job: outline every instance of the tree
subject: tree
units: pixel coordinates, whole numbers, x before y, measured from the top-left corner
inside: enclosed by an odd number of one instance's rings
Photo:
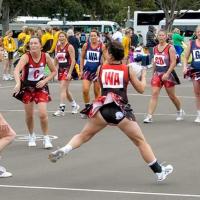
[[[155,1],[160,7],[164,12],[165,13],[166,25],[166,27],[165,25],[167,31],[169,32],[173,31],[172,30],[173,21],[177,18],[179,18],[181,17],[189,10],[195,9],[199,7],[200,5],[200,0],[189,0],[191,1],[185,0],[155,0]],[[182,9],[186,9],[186,11],[182,13],[181,12]]]

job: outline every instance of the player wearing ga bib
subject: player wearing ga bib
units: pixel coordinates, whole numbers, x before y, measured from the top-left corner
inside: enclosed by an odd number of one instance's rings
[[[36,104],[42,102],[47,102],[51,101],[51,98],[49,94],[49,89],[47,83],[44,87],[40,88],[36,88],[36,84],[41,80],[45,78],[45,72],[46,58],[46,54],[43,52],[41,52],[41,57],[38,63],[34,62],[34,61],[30,53],[28,51],[27,55],[29,60],[28,62],[23,69],[22,73],[21,82],[21,88],[19,94],[14,96],[16,98],[26,104],[31,103],[29,102],[35,101]]]
[[[197,45],[196,40],[194,40],[190,42],[190,53],[192,56],[192,61],[190,66],[187,70],[186,74],[184,76],[185,78],[189,78],[188,77],[194,80],[200,80],[200,46]]]
[[[163,51],[159,51],[158,46],[158,44],[154,49],[154,58],[153,58],[155,65],[155,70],[151,81],[151,85],[157,87],[162,87],[163,85],[168,88],[178,84],[180,84],[180,82],[174,70],[169,76],[167,80],[163,81],[162,82],[162,77],[168,70],[170,66],[170,60],[169,49],[174,47],[171,46],[173,45],[167,44]]]
[[[69,71],[71,64],[71,58],[69,54],[68,47],[69,47],[69,43],[67,43],[62,49],[61,45],[57,45],[55,51],[55,59],[57,60],[58,64],[58,78],[59,82],[61,80],[67,80],[67,75]]]
[[[192,55],[192,59],[191,66],[193,69],[200,71],[200,48],[196,43],[196,41],[191,41],[191,47],[190,51]]]
[[[81,78],[86,79],[91,81],[95,80],[96,76],[96,73],[98,68],[101,63],[102,49],[102,43],[99,43],[97,47],[96,48],[92,48],[90,42],[87,43],[85,58],[83,69],[83,77]]]

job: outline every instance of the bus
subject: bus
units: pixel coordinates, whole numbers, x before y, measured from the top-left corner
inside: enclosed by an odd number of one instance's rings
[[[14,23],[18,23],[33,24],[46,24],[53,19],[49,18],[50,17],[43,17],[27,16],[19,16],[15,18],[12,20]],[[54,20],[56,20],[55,18]]]
[[[184,33],[185,38],[185,42],[186,42],[191,38],[194,33],[195,29],[196,29],[197,25],[200,25],[200,19],[175,19],[173,23],[173,29],[176,28],[180,29],[182,35]],[[159,29],[165,29],[165,23],[166,23],[165,19],[159,22]]]
[[[63,30],[68,30],[68,29],[73,27],[73,28],[75,32],[79,32],[83,31],[87,34],[94,28],[96,28],[99,32],[104,33],[112,33],[116,32],[116,31],[119,26],[116,22],[108,21],[65,21],[67,22],[59,21],[55,21],[53,20],[47,23],[47,24],[51,26],[56,26],[62,29]]]
[[[159,22],[165,18],[165,15],[162,9],[157,11],[135,11],[134,14],[134,22],[133,27],[136,34],[142,38],[144,44],[146,44],[146,34],[148,30],[148,26],[151,25],[153,25],[157,30],[159,26]],[[181,13],[187,12],[179,19],[200,19],[200,10],[195,11],[191,10],[190,10],[186,12],[186,10],[182,10]]]

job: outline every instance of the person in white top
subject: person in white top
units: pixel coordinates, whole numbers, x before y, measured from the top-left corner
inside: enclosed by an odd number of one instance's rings
[[[116,40],[121,43],[122,41],[123,36],[122,33],[122,29],[119,27],[115,33],[113,34],[112,39],[115,40]]]

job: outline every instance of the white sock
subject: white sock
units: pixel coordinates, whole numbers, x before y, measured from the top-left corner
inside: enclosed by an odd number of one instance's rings
[[[152,162],[148,163],[148,166],[150,166],[157,162],[157,159],[153,160]]]
[[[32,137],[36,137],[35,134],[35,132],[33,132],[28,134]]]
[[[50,135],[44,135],[44,139],[50,139],[49,136]]]
[[[72,146],[67,144],[68,145],[66,145],[63,147],[59,149],[61,150],[66,154],[67,154],[72,150],[73,150]]]
[[[197,110],[197,115],[200,116],[200,110]]]

